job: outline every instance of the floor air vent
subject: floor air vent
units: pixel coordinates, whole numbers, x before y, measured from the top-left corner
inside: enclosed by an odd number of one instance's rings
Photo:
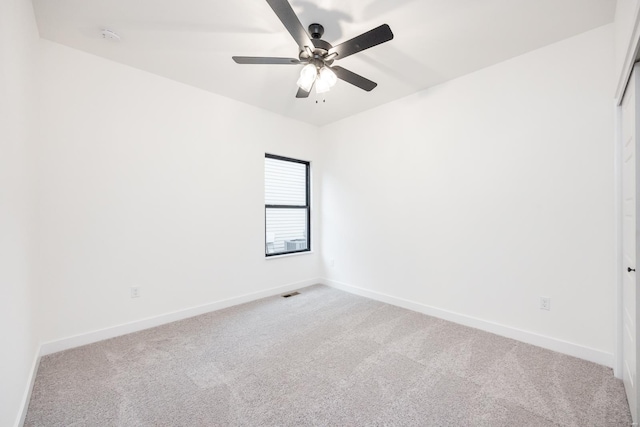
[[[301,294],[300,293],[296,291],[297,292],[294,292],[287,294],[282,295],[283,298],[288,298],[294,296]]]

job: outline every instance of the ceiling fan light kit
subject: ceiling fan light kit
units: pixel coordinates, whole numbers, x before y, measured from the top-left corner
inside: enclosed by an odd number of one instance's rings
[[[317,93],[323,93],[329,91],[331,87],[335,85],[337,81],[337,77],[335,73],[328,67],[323,67],[318,71],[318,76],[316,82],[316,89]]]
[[[233,56],[232,59],[239,64],[306,64],[302,69],[297,84],[299,88],[296,97],[301,98],[307,98],[315,84],[317,94],[327,92],[340,79],[369,92],[376,87],[376,83],[346,69],[336,66],[332,66],[333,62],[344,58],[393,39],[393,34],[387,24],[382,25],[334,47],[329,43],[321,39],[324,32],[324,27],[317,23],[309,25],[307,33],[287,0],[266,0],[291,35],[298,44],[299,48],[299,59],[289,58],[255,57]]]
[[[314,64],[307,64],[301,69],[300,76],[297,82],[298,87],[299,87],[307,92],[310,92],[313,85],[315,81],[318,72]]]

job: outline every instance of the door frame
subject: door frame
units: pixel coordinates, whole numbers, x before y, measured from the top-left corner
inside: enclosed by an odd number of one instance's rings
[[[623,374],[623,359],[622,338],[623,328],[622,323],[623,307],[622,303],[623,275],[622,236],[622,154],[622,100],[633,70],[634,65],[640,58],[640,1],[638,1],[634,13],[635,19],[625,53],[624,63],[620,74],[617,78],[617,82],[614,100],[614,196],[615,234],[615,272],[614,276],[615,284],[615,341],[613,366],[614,376],[621,379]]]
[[[628,40],[626,42],[626,47],[623,66],[619,76],[617,76],[615,95],[614,97],[618,106],[621,106],[622,99],[634,65],[640,58],[640,5],[640,1],[637,1],[634,13],[635,18],[631,33]],[[620,28],[615,28],[616,22],[614,22],[614,32]]]
[[[623,373],[623,303],[622,299],[623,281],[623,276],[622,272],[623,264],[623,251],[622,247],[623,227],[622,186],[622,137],[621,133],[622,123],[622,108],[616,99],[615,107],[615,131],[614,166],[615,176],[614,180],[615,190],[615,281],[616,284],[615,289],[615,353],[613,370],[615,377],[622,379]]]

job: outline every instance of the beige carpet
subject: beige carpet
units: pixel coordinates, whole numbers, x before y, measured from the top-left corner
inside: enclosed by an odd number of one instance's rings
[[[609,368],[322,286],[313,286],[290,298],[274,297],[44,357],[40,364],[25,426],[285,426],[321,425],[494,426],[630,426],[631,420],[622,384]]]

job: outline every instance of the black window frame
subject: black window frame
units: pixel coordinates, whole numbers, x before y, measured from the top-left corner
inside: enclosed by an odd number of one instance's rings
[[[301,164],[305,164],[305,188],[306,194],[305,201],[305,205],[279,205],[265,204],[265,230],[264,234],[265,248],[265,257],[271,257],[297,253],[310,252],[311,250],[311,206],[310,163],[311,162],[302,160],[266,153],[265,154],[265,159],[267,158]],[[306,226],[307,234],[306,232],[307,247],[304,249],[273,253],[267,253],[267,239],[266,232],[267,226],[266,222],[267,214],[267,209],[306,209]]]

